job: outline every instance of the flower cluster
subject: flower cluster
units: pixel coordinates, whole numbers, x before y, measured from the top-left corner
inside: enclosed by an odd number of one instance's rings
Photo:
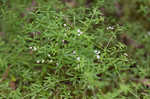
[[[108,29],[106,30],[113,30],[115,28],[111,26],[110,26],[106,28]]]
[[[37,48],[35,47],[30,47],[28,48],[34,51],[37,51]]]
[[[46,61],[43,59],[41,60],[37,60],[36,63],[39,64],[40,63],[44,63]]]
[[[46,61],[46,60],[42,59],[41,60],[37,60],[36,62],[37,64],[41,63],[45,63]],[[53,62],[52,58],[51,60],[48,61],[47,59],[47,63],[48,62],[52,63]],[[51,55],[50,54],[47,55],[50,59]]]
[[[101,51],[96,50],[94,51],[98,60],[99,58],[100,60],[100,54],[99,56],[100,52]]]
[[[79,29],[77,30],[78,34],[77,35],[79,36],[84,33]]]
[[[80,61],[80,57],[77,57],[77,61]]]

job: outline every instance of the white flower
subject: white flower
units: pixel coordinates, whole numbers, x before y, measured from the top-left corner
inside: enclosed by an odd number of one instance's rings
[[[96,59],[100,59],[100,55],[95,56],[98,58]]]
[[[76,51],[73,51],[73,54],[76,54]]]
[[[94,51],[97,55],[100,54],[100,51],[96,50]]]
[[[32,49],[32,47],[29,47],[29,49]]]
[[[65,41],[66,40],[62,40],[63,44]]]
[[[100,51],[98,51],[97,54],[100,54]]]
[[[56,63],[56,67],[57,66],[60,64]]]
[[[123,54],[126,56],[128,56],[128,54],[126,53]]]
[[[83,34],[83,32],[80,32],[80,34]]]
[[[77,31],[79,34],[81,32],[79,28]]]
[[[82,34],[79,34],[81,33],[77,34],[79,36]]]
[[[48,58],[49,57],[52,55],[48,54]]]
[[[35,47],[33,47],[33,50],[36,51],[38,49]]]
[[[43,58],[41,62],[44,63],[45,61]]]
[[[77,57],[77,60],[80,61],[80,57]]]
[[[115,28],[111,26],[110,26],[106,28],[108,29],[106,30],[113,30]]]
[[[68,25],[64,24],[64,28],[65,27]]]
[[[40,62],[40,60],[38,60],[35,62],[39,64]]]
[[[93,51],[96,53],[99,51],[95,50]]]
[[[78,34],[77,35],[79,36],[84,33],[79,29],[77,30]]]

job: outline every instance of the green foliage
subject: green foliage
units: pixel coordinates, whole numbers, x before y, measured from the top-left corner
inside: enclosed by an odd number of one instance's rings
[[[108,16],[116,11],[116,9],[113,5],[116,1],[111,2],[102,0],[95,0],[89,8],[85,6],[86,0],[79,0],[77,7],[69,7],[61,1],[55,0],[41,0],[37,1],[37,6],[33,6],[30,1],[16,0],[14,1],[0,0],[0,19],[0,32],[4,32],[4,35],[0,35],[0,71],[0,75],[3,80],[3,73],[7,71],[8,66],[11,66],[7,76],[5,80],[0,82],[0,98],[21,99],[48,99],[52,97],[54,99],[116,99],[138,99],[141,97],[145,99],[149,99],[149,89],[136,81],[132,81],[134,77],[144,78],[149,76],[149,67],[150,63],[149,50],[150,46],[148,45],[150,41],[146,33],[147,31],[145,25],[141,25],[142,20],[138,21],[129,22],[130,18],[130,10],[124,8],[125,13],[124,17],[119,20],[114,16]],[[118,36],[125,32],[128,32],[126,33],[147,47],[143,49],[136,49],[136,52],[131,48],[123,44],[118,40]],[[137,15],[143,14],[146,19],[149,14],[146,10],[150,8],[146,5],[148,0],[139,1],[134,0],[138,2],[132,2],[133,4],[137,3],[141,4],[139,8],[134,10]],[[16,90],[12,90],[10,86],[11,81],[15,81]],[[122,1],[120,0],[119,4],[124,4],[125,7],[130,0]],[[103,15],[103,11],[99,9],[104,7],[108,15]],[[28,10],[31,4],[33,10]],[[120,26],[119,22],[124,22],[124,24]],[[147,51],[147,57],[143,56]],[[132,67],[136,64],[136,68]]]

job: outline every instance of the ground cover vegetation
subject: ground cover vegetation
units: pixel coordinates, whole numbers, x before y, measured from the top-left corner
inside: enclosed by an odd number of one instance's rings
[[[150,49],[150,26],[150,1],[148,0],[0,0],[0,78],[0,98],[3,99],[149,99],[150,97]]]

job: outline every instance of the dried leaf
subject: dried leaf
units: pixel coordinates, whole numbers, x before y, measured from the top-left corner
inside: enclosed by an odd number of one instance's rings
[[[16,82],[14,81],[10,81],[9,85],[10,83],[10,87],[12,90],[16,90]]]
[[[5,71],[2,76],[2,80],[0,82],[4,81],[8,76],[9,72],[11,66],[9,65]]]

